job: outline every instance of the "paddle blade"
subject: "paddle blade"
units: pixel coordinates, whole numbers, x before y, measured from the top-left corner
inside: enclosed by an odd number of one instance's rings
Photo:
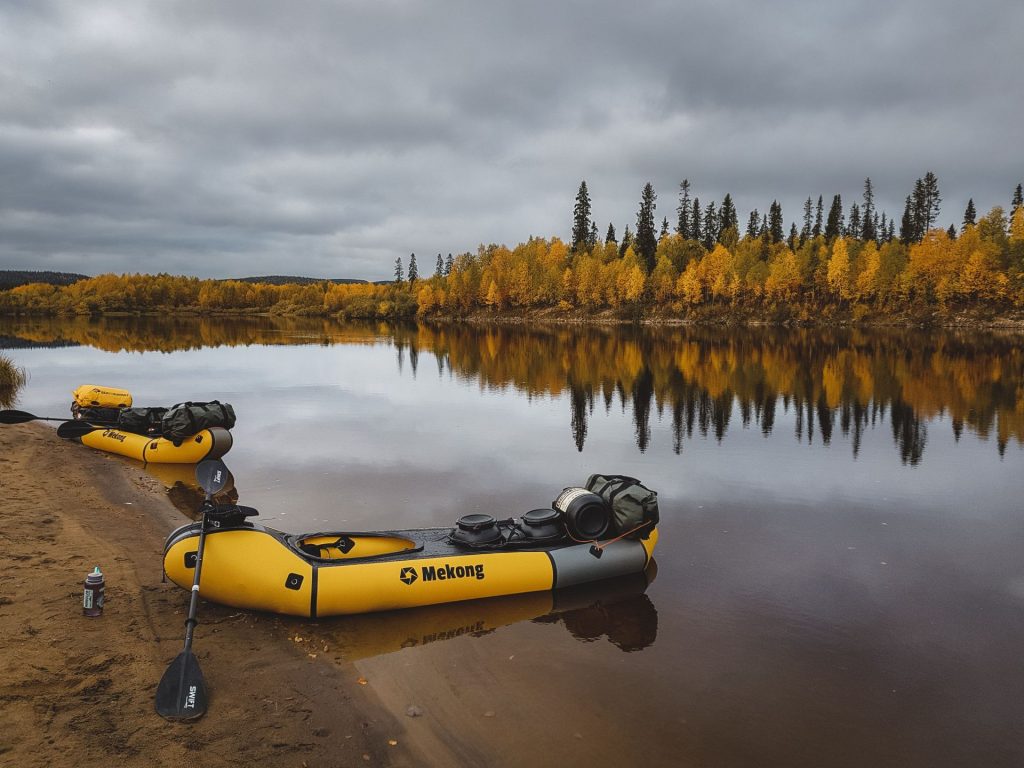
[[[190,721],[201,717],[207,712],[207,697],[205,681],[197,659],[191,652],[183,651],[174,660],[164,673],[156,691],[155,708],[157,713],[166,719],[174,721]]]
[[[86,422],[80,421],[66,421],[59,425],[57,432],[58,437],[69,439],[79,438],[94,431],[107,428],[102,426],[95,426]]]
[[[0,410],[0,424],[19,424],[28,422],[37,419],[35,415],[19,410]]]
[[[199,463],[196,468],[196,478],[198,483],[206,492],[211,497],[233,485],[233,479],[226,465],[220,459],[208,459]]]

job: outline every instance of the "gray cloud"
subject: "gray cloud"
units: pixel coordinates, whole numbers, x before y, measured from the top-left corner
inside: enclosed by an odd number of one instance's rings
[[[1015,36],[1024,23],[1024,6],[1009,0],[964,4],[918,0],[893,5],[875,0],[852,5],[806,2],[611,3],[331,2],[88,3],[6,2],[0,13],[0,267],[103,271],[170,271],[212,276],[285,273],[386,278],[396,257],[415,251],[424,265],[436,254],[474,249],[479,242],[519,243],[531,235],[567,237],[575,188],[587,178],[598,227],[633,225],[642,185],[651,180],[659,194],[658,217],[674,218],[678,181],[687,176],[704,204],[731,192],[744,219],[749,209],[781,201],[787,221],[800,219],[803,198],[841,193],[847,206],[860,197],[864,176],[872,177],[880,207],[898,217],[915,178],[936,171],[945,197],[942,221],[958,222],[969,196],[981,211],[1006,203],[1024,173],[1019,136],[1024,110],[1020,79],[1024,57]]]

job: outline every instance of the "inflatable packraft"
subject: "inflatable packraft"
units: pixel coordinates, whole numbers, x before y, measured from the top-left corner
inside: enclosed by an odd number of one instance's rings
[[[182,403],[169,408],[132,408],[133,400],[128,390],[92,385],[82,385],[73,391],[72,418],[103,427],[78,438],[84,445],[149,463],[193,464],[203,460],[220,458],[230,450],[233,440],[229,430],[236,423],[232,406],[214,401],[210,403]]]
[[[230,606],[307,617],[364,613],[559,589],[643,572],[650,564],[658,537],[656,508],[648,503],[648,519],[631,528],[623,528],[613,499],[583,488],[568,488],[546,509],[534,509],[517,518],[500,521],[485,513],[462,516],[454,527],[365,532],[324,532],[292,535],[247,521],[256,510],[228,505],[214,508],[205,515],[206,535],[199,589],[201,597]],[[202,522],[188,524],[170,533],[164,548],[164,570],[169,579],[185,589],[192,588]],[[653,500],[657,494],[642,486],[634,495]]]

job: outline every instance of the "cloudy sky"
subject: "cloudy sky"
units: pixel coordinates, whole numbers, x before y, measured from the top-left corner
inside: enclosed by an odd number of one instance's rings
[[[0,12],[0,268],[184,273],[213,277],[282,274],[378,279],[391,277],[395,258],[415,252],[422,271],[431,271],[437,253],[473,251],[480,242],[514,245],[533,235],[569,237],[573,200],[581,179],[587,180],[599,229],[634,227],[641,189],[650,180],[658,194],[657,218],[674,220],[680,179],[689,178],[702,204],[732,193],[741,219],[779,199],[787,222],[801,220],[803,199],[840,193],[848,210],[870,175],[880,209],[898,217],[916,178],[934,171],[944,199],[940,223],[959,223],[969,196],[981,212],[1009,203],[1014,186],[1024,179],[1024,4],[1018,0],[861,0],[858,4],[809,0],[680,2],[385,0],[359,2],[2,0]]]

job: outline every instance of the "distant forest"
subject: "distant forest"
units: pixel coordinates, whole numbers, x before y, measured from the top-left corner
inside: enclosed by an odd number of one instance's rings
[[[650,319],[830,322],[918,319],[980,309],[989,316],[1024,309],[1024,202],[1020,183],[1012,193],[1008,210],[998,205],[982,216],[969,200],[959,226],[937,227],[942,200],[936,176],[929,171],[915,183],[899,220],[877,210],[871,179],[865,179],[862,198],[845,209],[839,194],[826,206],[822,196],[804,201],[802,227],[793,222],[786,233],[781,205],[773,200],[767,212],[751,211],[742,232],[732,196],[703,205],[687,180],[681,181],[673,223],[666,217],[656,224],[656,194],[649,182],[642,191],[634,230],[627,225],[620,238],[610,223],[602,239],[591,213],[591,200],[585,179],[579,187],[571,214],[571,240],[533,238],[516,246],[482,245],[473,253],[437,255],[432,273],[422,275],[415,254],[394,260],[394,281],[384,284],[313,281],[279,283],[283,278],[216,281],[166,275],[103,275],[63,286],[35,282],[0,292],[0,314],[97,314],[123,312],[250,312],[366,318],[499,316]]]

